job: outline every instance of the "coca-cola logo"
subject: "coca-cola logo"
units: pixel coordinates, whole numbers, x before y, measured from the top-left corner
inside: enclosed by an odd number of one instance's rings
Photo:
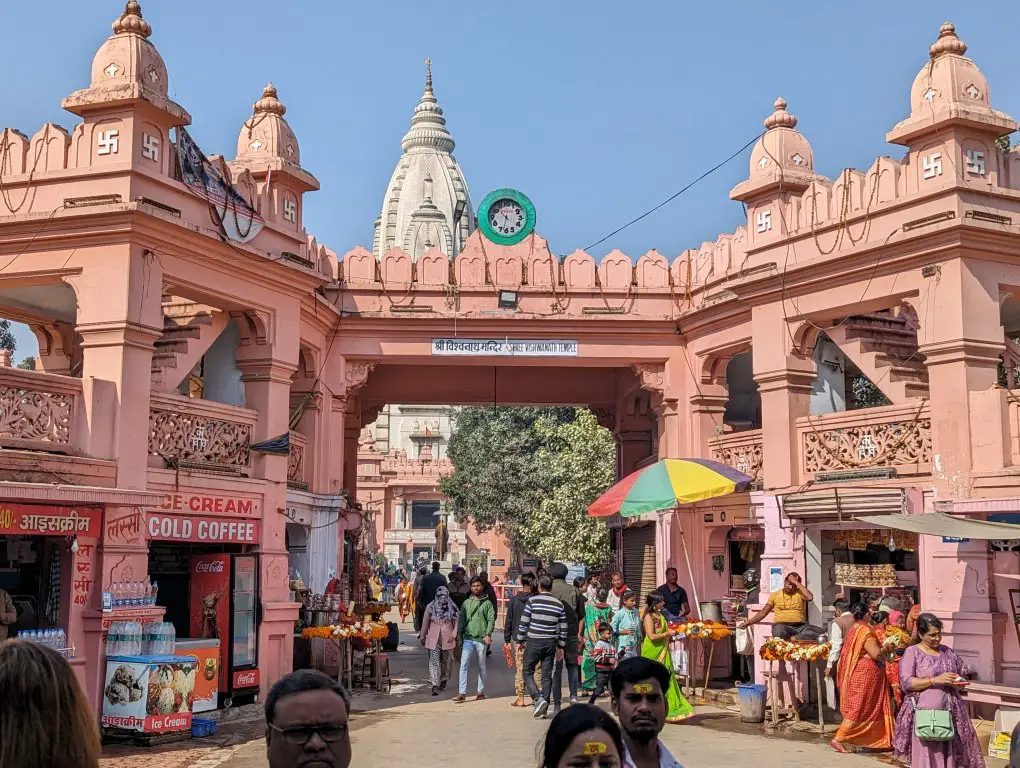
[[[255,670],[235,673],[234,684],[234,688],[251,687],[258,684],[258,671]]]
[[[222,573],[225,569],[225,560],[216,560],[214,561],[204,561],[197,563],[195,569],[197,573]]]

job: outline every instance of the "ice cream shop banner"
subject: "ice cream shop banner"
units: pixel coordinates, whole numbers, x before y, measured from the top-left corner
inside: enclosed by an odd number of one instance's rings
[[[165,494],[160,509],[165,512],[206,513],[255,517],[260,516],[260,503],[259,499],[205,493],[185,492],[175,492]]]
[[[146,527],[148,538],[152,540],[209,543],[255,544],[259,543],[260,527],[260,519],[217,518],[176,514],[161,514],[150,511],[146,517]]]
[[[98,537],[100,532],[102,509],[87,507],[70,507],[20,504],[0,504],[0,534],[15,535],[34,535]]]

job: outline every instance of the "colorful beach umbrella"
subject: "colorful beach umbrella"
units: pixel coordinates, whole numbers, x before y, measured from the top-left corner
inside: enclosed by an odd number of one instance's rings
[[[707,459],[663,459],[654,464],[630,474],[608,490],[587,509],[590,516],[605,517],[618,513],[625,518],[671,508],[678,504],[692,503],[746,490],[753,481],[751,477],[727,465]]]

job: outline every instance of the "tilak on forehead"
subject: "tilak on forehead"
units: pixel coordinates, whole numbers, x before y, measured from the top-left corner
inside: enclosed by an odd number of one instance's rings
[[[606,754],[608,750],[607,744],[603,742],[593,741],[589,742],[585,742],[583,749],[583,755],[599,755]]]
[[[641,694],[647,694],[653,692],[653,688],[652,684],[648,683],[639,683],[634,685],[634,692]]]

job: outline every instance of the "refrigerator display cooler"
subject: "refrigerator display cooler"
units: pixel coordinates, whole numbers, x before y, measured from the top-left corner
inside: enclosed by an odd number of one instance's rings
[[[229,707],[240,699],[253,699],[258,693],[260,681],[258,666],[258,555],[206,554],[193,556],[190,563],[191,579],[190,633],[193,640],[219,640],[217,665],[218,691],[223,706]]]

